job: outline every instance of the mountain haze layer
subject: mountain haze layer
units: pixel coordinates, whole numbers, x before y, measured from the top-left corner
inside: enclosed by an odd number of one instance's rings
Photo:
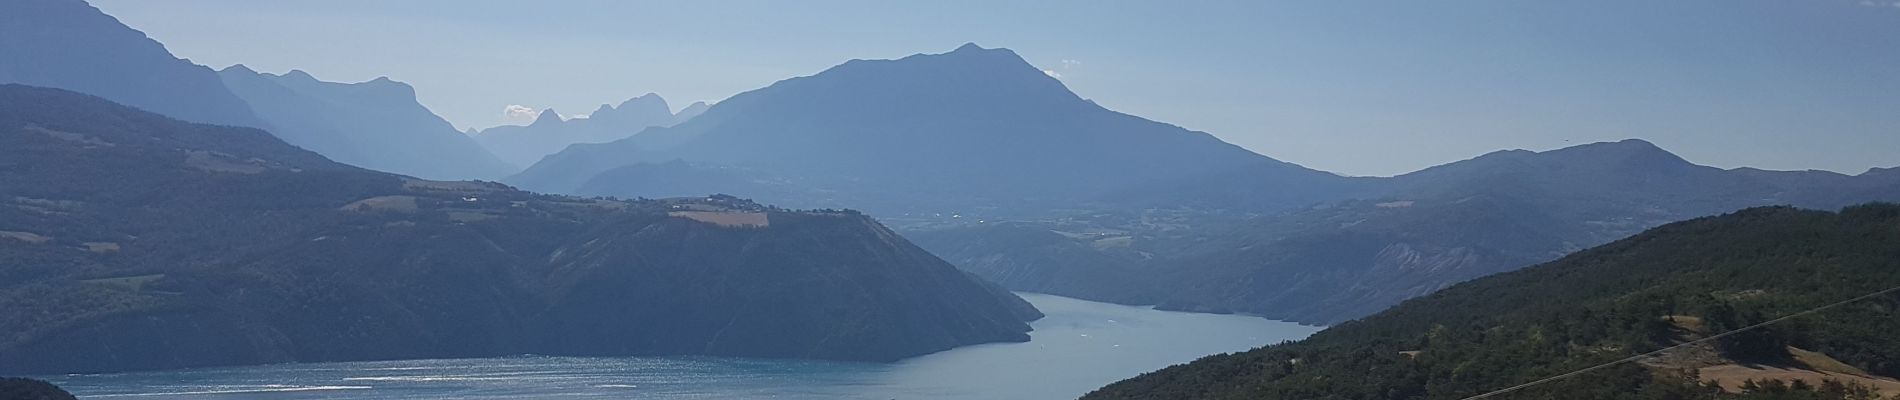
[[[849,211],[788,211],[726,196],[628,202],[533,194],[492,183],[421,180],[339,164],[258,130],[186,123],[64,90],[0,85],[0,328],[0,373],[92,372],[286,362],[494,356],[530,353],[557,355],[706,355],[888,361],[975,343],[1027,340],[1025,322],[1041,315],[1024,301],[923,251],[867,216]]]
[[[691,121],[610,143],[572,146],[507,181],[538,190],[596,195],[663,197],[685,193],[685,189],[646,179],[657,174],[639,172],[678,160],[760,186],[734,193],[802,206],[855,206],[883,214],[972,212],[1023,213],[1093,201],[1122,188],[1201,173],[1247,168],[1264,173],[1325,180],[1338,177],[1269,159],[1205,134],[1108,110],[1080,97],[1009,50],[981,48],[971,43],[944,54],[915,55],[896,60],[854,60],[811,76],[790,79],[722,101]],[[1316,188],[1288,185],[1293,202]]]
[[[588,143],[604,143],[626,138],[651,127],[672,126],[697,116],[709,107],[703,102],[696,102],[674,114],[665,99],[656,94],[649,93],[628,100],[616,106],[602,105],[584,117],[564,119],[553,109],[546,109],[528,126],[502,126],[486,129],[473,134],[477,141],[509,163],[526,167],[573,144]]]
[[[1543,152],[1503,151],[1391,178],[1345,177],[1276,161],[1200,133],[1107,110],[1075,94],[1010,51],[966,45],[948,53],[876,61],[854,60],[814,75],[787,80],[725,100],[690,122],[605,144],[571,146],[507,181],[542,190],[620,197],[663,197],[694,193],[730,193],[804,207],[860,207],[888,219],[920,244],[960,267],[1012,289],[1188,311],[1249,313],[1325,325],[1361,317],[1456,283],[1541,262],[1665,223],[1748,207],[1785,204],[1825,209],[1874,200],[1900,200],[1900,182],[1879,169],[1857,176],[1815,171],[1726,170],[1693,164],[1642,140],[1599,143]]]
[[[366,168],[430,179],[498,179],[516,171],[419,103],[412,86],[385,78],[350,84],[319,81],[304,71],[294,70],[282,75],[259,73],[239,64],[222,70],[218,73],[227,86],[273,126],[272,132],[289,143],[318,153],[337,161]]]
[[[1251,313],[1303,322],[1332,324],[1375,313],[1408,298],[1424,295],[1463,281],[1546,261],[1670,222],[1755,206],[1788,204],[1825,210],[1865,201],[1900,201],[1900,180],[1874,172],[1854,176],[1818,171],[1727,170],[1693,164],[1642,140],[1580,145],[1546,152],[1503,151],[1391,178],[1365,179],[1371,188],[1351,198],[1318,203],[1296,210],[1254,215],[1183,210],[1111,211],[1027,221],[969,225],[912,232],[910,237],[959,266],[1015,289],[1134,304],[1159,304],[1163,309]],[[1038,238],[1002,243],[997,237]]]

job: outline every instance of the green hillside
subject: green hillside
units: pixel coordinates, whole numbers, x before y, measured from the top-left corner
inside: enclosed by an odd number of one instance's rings
[[[1635,355],[1834,302],[1900,286],[1900,204],[1868,204],[1833,213],[1781,207],[1759,208],[1671,224],[1538,266],[1475,280],[1414,300],[1368,318],[1335,326],[1306,340],[1237,354],[1214,356],[1107,386],[1086,399],[1458,399]],[[1689,346],[1652,358],[1537,386],[1495,398],[1572,399],[1856,398],[1850,386],[1805,382],[1790,387],[1775,383],[1737,395],[1739,382],[1730,381],[1728,392],[1710,385],[1701,374],[1714,371],[1784,371],[1824,373],[1865,386],[1881,386],[1900,374],[1900,322],[1900,295],[1889,294],[1711,342],[1709,346]]]
[[[0,85],[0,372],[47,373],[136,370],[261,363],[494,356],[528,353],[558,355],[710,355],[888,361],[976,343],[1027,340],[1027,321],[1041,316],[1029,304],[934,257],[862,214],[850,211],[788,211],[726,196],[630,201],[535,194],[493,183],[429,181],[350,167],[285,144],[262,130],[185,123],[64,90]]]

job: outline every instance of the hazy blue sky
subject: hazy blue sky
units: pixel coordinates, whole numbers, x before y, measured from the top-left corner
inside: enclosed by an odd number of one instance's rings
[[[965,42],[1013,49],[1041,67],[1055,72],[1076,92],[1114,109],[1207,132],[1266,155],[1311,167],[1355,175],[1391,175],[1505,148],[1547,149],[1593,141],[1643,137],[1701,164],[1779,169],[1827,169],[1851,173],[1900,161],[1900,0],[1442,1],[1216,1],[1160,2],[962,0],[926,4],[908,1],[696,1],[342,0],[297,2],[240,0],[92,0],[94,4],[168,45],[176,54],[217,68],[240,62],[269,73],[301,68],[325,80],[362,81],[385,75],[415,85],[424,104],[462,128],[510,123],[503,109],[514,104],[578,114],[646,92],[659,92],[679,107],[694,100],[715,100],[855,58],[887,58],[947,51]]]

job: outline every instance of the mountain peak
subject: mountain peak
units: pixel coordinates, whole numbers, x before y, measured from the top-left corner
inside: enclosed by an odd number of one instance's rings
[[[1868,170],[1857,176],[1866,177],[1889,177],[1900,178],[1900,167],[1893,167],[1883,168],[1875,167]]]
[[[534,125],[555,124],[561,122],[562,120],[559,114],[552,108],[549,108],[542,111],[536,119],[530,125]]]
[[[299,69],[292,69],[284,74],[283,77],[295,80],[316,82],[318,80],[308,73]]]
[[[854,107],[884,107],[894,103],[910,103],[926,98],[957,102],[993,110],[1046,110],[1094,107],[1083,101],[1065,86],[1008,49],[979,47],[972,43],[944,53],[915,54],[897,59],[868,60],[855,59],[810,76],[789,79],[760,90],[744,93],[729,100],[749,101],[749,97],[781,91],[804,92],[800,96],[838,97],[840,101],[827,104],[857,103]]]
[[[1653,143],[1642,139],[1634,138],[1630,138],[1610,143],[1611,144],[1630,149],[1636,149],[1648,151],[1665,151]]]
[[[632,106],[637,105],[643,107],[665,109],[670,114],[670,107],[664,98],[656,93],[648,92],[648,93],[635,97],[629,99],[621,103],[616,109],[624,110]]]
[[[381,90],[393,92],[393,95],[401,97],[412,98],[417,97],[413,87],[406,83],[394,80],[386,76],[381,76],[370,81],[364,83],[364,85]]]
[[[938,54],[940,56],[989,56],[1004,57],[1017,60],[1027,65],[1027,61],[1023,61],[1019,55],[1012,50],[1000,47],[996,48],[984,48],[972,42],[961,45],[949,52]]]
[[[1639,139],[1626,139],[1621,141],[1592,143],[1537,153],[1537,157],[1563,164],[1574,165],[1617,165],[1628,168],[1637,168],[1658,171],[1668,169],[1691,167],[1696,165],[1650,142]]]
[[[1545,153],[1574,152],[1610,153],[1627,155],[1646,154],[1655,154],[1659,153],[1673,155],[1655,144],[1646,140],[1632,138],[1611,142],[1599,142],[1573,146],[1551,151]]]

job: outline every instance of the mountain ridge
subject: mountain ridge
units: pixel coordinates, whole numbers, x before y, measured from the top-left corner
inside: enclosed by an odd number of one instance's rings
[[[373,169],[432,179],[495,179],[515,170],[418,102],[413,86],[384,77],[357,83],[324,82],[299,69],[282,74],[260,73],[240,64],[219,71],[219,76],[229,88],[275,126],[272,132],[294,145],[310,149],[340,161]]]
[[[971,225],[921,229],[911,234],[919,243],[956,264],[1013,289],[1128,304],[1154,305],[1169,310],[1247,313],[1314,324],[1341,323],[1463,281],[1542,262],[1663,224],[1746,207],[1785,204],[1814,208],[1836,208],[1867,201],[1900,201],[1900,182],[1873,175],[1851,176],[1820,172],[1723,169],[1692,164],[1645,141],[1624,141],[1581,145],[1546,152],[1500,151],[1391,178],[1360,178],[1374,186],[1339,200],[1323,201],[1304,208],[1251,215],[1187,210],[1159,209],[1013,221],[1008,228]],[[1047,236],[1032,246],[1002,246],[985,237],[1024,230],[1066,233],[1072,237]]]
[[[885,214],[944,210],[1018,212],[1090,201],[1117,188],[1196,172],[1254,165],[1306,174],[1332,176],[1261,156],[1208,135],[1102,108],[1081,98],[1008,49],[985,49],[971,44],[946,53],[913,55],[894,60],[851,60],[815,74],[788,79],[726,99],[690,121],[611,143],[573,146],[504,181],[530,188],[595,195],[662,197],[673,194],[662,188],[610,179],[612,170],[675,161],[764,171],[802,183],[801,187],[780,188],[791,197],[773,199],[784,203],[817,206],[844,204]],[[890,193],[911,193],[900,200]]]
[[[653,92],[627,99],[617,105],[603,104],[584,117],[564,118],[552,108],[543,110],[530,124],[523,126],[506,125],[480,130],[471,135],[486,148],[494,152],[510,163],[525,167],[570,146],[609,142],[639,134],[648,128],[672,126],[694,118],[707,107],[704,102],[697,102],[674,113],[664,98]]]
[[[8,5],[8,13],[0,16],[0,54],[10,61],[0,65],[0,82],[62,88],[101,96],[136,107],[196,122],[264,128],[269,126],[254,115],[248,105],[227,90],[211,69],[174,56],[162,44],[81,0],[15,0]]]
[[[260,130],[188,123],[69,91],[0,84],[0,216],[0,305],[0,373],[70,373],[288,362],[496,356],[523,353],[590,356],[703,355],[890,361],[970,344],[1027,340],[1028,321],[1041,317],[1029,304],[922,251],[866,215],[848,211],[790,211],[727,196],[621,201],[535,194],[494,183],[421,180],[337,163]]]

